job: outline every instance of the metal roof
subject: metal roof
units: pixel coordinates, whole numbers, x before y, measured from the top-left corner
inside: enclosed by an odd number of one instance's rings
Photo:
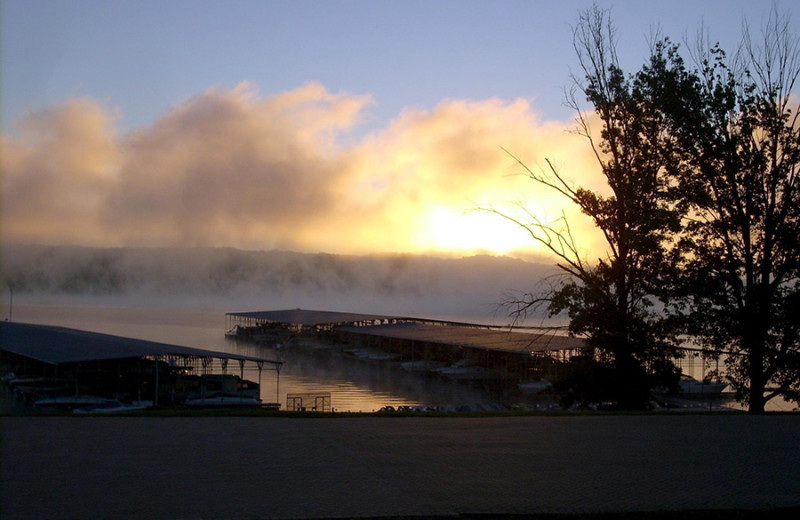
[[[103,360],[141,358],[149,356],[189,356],[262,362],[279,365],[283,362],[254,357],[187,347],[73,329],[60,327],[8,322],[0,322],[0,349],[54,365]]]
[[[297,324],[305,326],[332,325],[363,322],[367,321],[372,322],[376,321],[400,319],[400,318],[388,316],[367,314],[297,309],[282,310],[226,313],[228,316],[232,316],[249,318],[277,323],[282,323]]]
[[[359,334],[451,345],[464,346],[471,348],[512,352],[540,352],[581,348],[585,345],[583,339],[553,334],[549,332],[531,333],[514,332],[456,325],[439,325],[416,323],[398,323],[400,324],[378,325],[366,327],[344,327],[340,329],[346,331]]]

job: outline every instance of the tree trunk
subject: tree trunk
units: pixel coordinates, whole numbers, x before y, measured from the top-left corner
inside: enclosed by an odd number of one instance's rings
[[[762,348],[759,346],[754,346],[749,349],[750,363],[749,372],[750,370],[750,394],[748,410],[751,413],[763,413],[765,408],[765,402],[764,395],[766,387],[766,381],[764,376]]]

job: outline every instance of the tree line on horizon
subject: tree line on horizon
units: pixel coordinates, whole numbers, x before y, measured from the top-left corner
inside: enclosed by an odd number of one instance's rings
[[[114,296],[132,293],[149,293],[155,296],[173,294],[196,295],[263,294],[292,294],[300,291],[342,293],[362,291],[377,295],[428,295],[432,298],[444,291],[470,288],[486,297],[517,285],[526,278],[540,278],[552,273],[552,265],[524,261],[519,259],[482,255],[448,258],[412,254],[348,255],[271,250],[267,251],[249,251],[226,247],[187,248],[113,247],[88,247],[68,245],[5,244],[2,251],[2,268],[0,272],[0,293],[12,289],[18,294],[52,294],[102,296]],[[497,303],[496,298],[482,303]]]
[[[588,216],[605,238],[606,254],[596,260],[584,258],[565,218],[547,222],[526,211],[520,216],[488,209],[524,227],[534,239],[555,254],[562,276],[540,291],[522,294],[507,301],[511,314],[519,318],[534,310],[568,314],[571,334],[586,337],[587,351],[561,382],[561,390],[574,402],[614,401],[622,409],[646,409],[655,388],[676,388],[680,372],[675,363],[687,341],[701,346],[709,360],[726,356],[727,380],[750,412],[763,412],[768,401],[776,397],[800,403],[800,133],[796,83],[800,70],[800,43],[789,30],[789,19],[773,9],[757,40],[745,23],[740,47],[730,55],[718,44],[711,45],[702,31],[688,52],[667,37],[654,36],[646,62],[633,74],[625,73],[616,54],[616,30],[608,11],[595,6],[582,13],[574,29],[574,45],[583,76],[576,78],[566,100],[577,112],[577,130],[592,149],[605,183],[603,192],[572,185],[549,158],[535,169],[508,152],[531,180],[553,190]],[[591,105],[593,114],[581,110],[580,96]]]

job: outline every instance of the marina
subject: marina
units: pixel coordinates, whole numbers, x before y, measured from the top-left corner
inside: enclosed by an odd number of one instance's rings
[[[462,384],[451,384],[444,380],[421,373],[404,371],[399,363],[374,361],[346,352],[347,347],[311,338],[296,338],[289,344],[278,346],[273,343],[246,341],[242,338],[226,337],[221,312],[177,308],[157,309],[112,305],[41,304],[31,305],[23,303],[15,307],[15,318],[24,322],[71,328],[134,339],[174,345],[189,345],[202,351],[208,350],[222,354],[282,361],[280,372],[265,366],[261,375],[255,362],[247,361],[242,370],[236,359],[225,363],[220,359],[210,359],[204,368],[200,358],[195,359],[196,372],[221,373],[226,372],[258,383],[260,375],[260,396],[263,408],[288,410],[291,402],[287,403],[287,394],[331,395],[328,411],[374,412],[384,407],[459,407],[478,410],[494,409],[499,401],[513,403],[514,399],[483,388]],[[7,411],[19,410],[19,402],[9,392],[0,392],[3,396],[3,408]],[[74,388],[68,383],[68,394],[75,395]],[[155,382],[151,376],[148,384],[151,389]],[[140,400],[134,394],[127,401]]]
[[[225,329],[208,324],[209,320],[221,321],[216,313],[193,314],[194,327],[168,327],[170,334],[141,334],[154,326],[148,320],[162,320],[171,314],[155,311],[125,327],[111,326],[113,332],[140,334],[149,338],[113,337],[120,351],[112,357],[101,349],[94,351],[96,375],[90,377],[92,363],[70,347],[70,357],[55,362],[56,369],[39,359],[40,370],[23,369],[20,375],[37,375],[42,388],[28,389],[16,382],[14,392],[28,405],[44,409],[114,408],[113,400],[122,408],[149,402],[154,406],[221,407],[235,406],[287,410],[329,411],[428,410],[494,411],[513,408],[550,409],[556,402],[547,394],[552,370],[579,352],[583,342],[545,329],[512,330],[490,325],[409,317],[294,309],[225,314]],[[681,382],[685,393],[692,395],[702,407],[719,398],[724,386],[688,376]],[[74,330],[65,336],[69,344],[91,338],[97,348],[99,333]],[[104,325],[106,311],[91,310],[97,325]],[[119,316],[137,315],[144,311],[118,309],[109,311]],[[188,343],[202,348],[184,347],[172,343],[178,334]],[[64,327],[50,327],[48,334],[65,334]],[[91,379],[99,391],[89,391],[85,382]],[[10,330],[30,324],[4,323]],[[43,355],[29,352],[32,360]],[[13,348],[3,356],[14,355]]]

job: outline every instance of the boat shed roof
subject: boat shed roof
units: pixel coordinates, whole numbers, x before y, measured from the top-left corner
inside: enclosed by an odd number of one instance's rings
[[[177,356],[228,359],[261,362],[279,365],[283,362],[260,358],[167,344],[143,340],[60,327],[8,322],[0,322],[0,349],[9,352],[54,365],[105,360],[140,358],[151,356]]]
[[[440,325],[417,323],[400,323],[356,328],[346,327],[340,329],[358,334],[459,346],[481,349],[511,352],[542,352],[583,348],[584,339],[554,334],[550,332],[524,333],[456,325]]]
[[[299,309],[227,313],[228,316],[243,317],[277,323],[283,323],[296,324],[305,326],[334,325],[364,322],[374,322],[386,320],[395,320],[400,318],[390,316],[354,313],[327,311],[305,310]]]

